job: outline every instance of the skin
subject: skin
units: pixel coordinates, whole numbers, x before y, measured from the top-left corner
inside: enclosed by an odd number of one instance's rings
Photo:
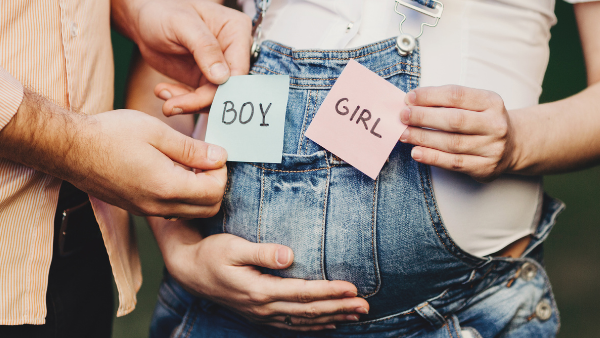
[[[174,130],[159,120],[133,110],[110,111],[91,116],[81,115],[58,106],[26,89],[22,104],[7,126],[0,131],[0,156],[70,182],[82,190],[98,198],[139,215],[172,216],[193,218],[213,216],[219,209],[226,180],[225,162],[227,155],[224,149],[188,137]],[[247,16],[215,4],[199,0],[160,1],[156,0],[113,0],[111,6],[112,24],[137,43],[148,62],[167,74],[196,87],[203,81],[218,84],[225,82],[230,75],[248,73],[251,24]],[[184,169],[180,164],[197,170],[191,171]]]
[[[226,307],[254,322],[282,328],[301,331],[333,329],[338,322],[359,320],[360,315],[368,312],[369,306],[365,299],[357,297],[356,286],[344,281],[308,281],[278,277],[261,273],[258,268],[285,269],[293,263],[293,251],[287,247],[278,244],[254,243],[230,234],[220,234],[203,238],[196,228],[184,220],[170,222],[161,218],[149,217],[148,221],[162,253],[167,268],[176,281],[192,294],[209,299]],[[128,83],[126,106],[143,111],[162,120],[181,133],[191,135],[194,123],[193,115],[163,116],[161,110],[163,101],[153,96],[152,88],[158,83],[177,83],[153,69],[144,60],[136,58]],[[293,327],[283,323],[287,314],[292,315]]]
[[[505,173],[528,175],[540,175],[567,172],[600,164],[600,138],[596,137],[600,129],[600,121],[597,117],[600,111],[600,42],[597,38],[600,33],[600,1],[574,5],[587,67],[588,88],[577,94],[563,100],[522,109],[507,111],[501,97],[494,92],[458,86],[448,86],[419,88],[408,93],[405,99],[407,106],[400,114],[401,121],[409,126],[399,140],[413,145],[412,158],[419,162],[467,174],[481,182],[488,182]]]

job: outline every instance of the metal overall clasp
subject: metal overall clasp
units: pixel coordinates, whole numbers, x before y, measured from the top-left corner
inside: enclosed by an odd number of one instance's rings
[[[253,37],[253,42],[251,48],[251,55],[253,62],[257,59],[260,53],[260,42],[262,35],[262,22],[264,18],[268,8],[270,4],[270,0],[258,0],[257,5],[257,14],[253,21],[253,29],[252,33]]]
[[[395,12],[403,17],[403,18],[399,25],[400,34],[397,38],[397,44],[400,55],[405,56],[412,53],[416,46],[416,39],[422,36],[425,26],[433,27],[437,26],[442,15],[444,6],[440,1],[434,0],[429,0],[435,3],[434,11],[429,11],[414,5],[404,0],[395,0]],[[403,33],[402,26],[406,20],[407,16],[398,10],[398,5],[401,5],[418,12],[427,15],[436,19],[435,23],[431,24],[423,22],[420,27],[420,33],[415,37],[407,33]]]

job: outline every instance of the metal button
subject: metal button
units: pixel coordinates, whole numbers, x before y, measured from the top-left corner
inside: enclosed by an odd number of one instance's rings
[[[552,315],[552,309],[550,304],[548,300],[544,299],[540,301],[536,307],[535,313],[538,319],[542,320],[543,321],[548,320]]]
[[[399,36],[398,35],[396,42],[398,49],[399,54],[402,56],[407,56],[407,55],[412,53],[416,46],[416,41],[414,37],[408,34],[403,34]]]
[[[527,262],[525,263],[524,263],[521,269],[521,273],[520,276],[523,280],[527,281],[531,281],[537,274],[537,268],[534,264]]]
[[[78,27],[76,23],[74,22],[71,23],[70,32],[71,36],[74,38],[78,36]]]

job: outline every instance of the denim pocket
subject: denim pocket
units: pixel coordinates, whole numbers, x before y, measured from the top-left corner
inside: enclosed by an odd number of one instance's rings
[[[284,244],[294,250],[294,263],[288,269],[265,271],[271,274],[287,278],[346,280],[356,285],[360,295],[367,296],[375,292],[379,284],[377,270],[375,242],[375,211],[376,183],[345,163],[331,160],[327,151],[319,151],[309,155],[283,154],[282,164],[236,163],[230,167],[229,188],[224,200],[224,230],[228,232],[255,242]]]

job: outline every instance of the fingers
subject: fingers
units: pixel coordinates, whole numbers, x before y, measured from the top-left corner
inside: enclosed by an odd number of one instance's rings
[[[466,135],[412,127],[408,127],[403,133],[400,138],[401,142],[435,149],[450,153],[484,156],[495,156],[499,154],[492,154],[491,150],[495,148],[489,137],[478,135]],[[502,150],[499,145],[499,153]]]
[[[486,158],[478,156],[459,154],[451,154],[439,150],[422,147],[414,147],[411,153],[412,158],[416,161],[421,163],[438,167],[445,169],[464,173],[470,175],[476,180],[482,182],[489,182],[498,175],[493,175],[494,171],[495,165]]]
[[[357,293],[356,287],[351,283],[343,281],[314,280],[310,281],[299,279],[288,278],[284,279],[274,277],[263,280],[264,289],[269,291],[269,298],[275,300],[302,303],[308,303],[323,300],[339,299],[349,297],[356,297]]]
[[[227,159],[227,155],[226,150],[219,146],[206,143],[186,136],[165,125],[160,131],[158,136],[151,144],[156,148],[174,161],[180,163],[189,167],[204,170],[208,170],[221,168],[225,163]]]
[[[436,87],[426,87],[418,88],[406,94],[405,99],[405,103],[410,106],[440,107],[455,108],[476,111],[483,111],[491,107],[502,105],[503,107],[503,102],[499,95],[490,91],[470,88],[454,85],[447,85]]]
[[[275,302],[268,305],[271,316],[276,315],[291,315],[298,318],[311,319],[319,318],[325,316],[334,316],[338,315],[351,316],[357,316],[368,313],[369,305],[365,299],[358,297],[350,297],[338,299],[323,300],[306,303],[294,302]],[[308,324],[308,321],[304,321],[304,324]]]
[[[181,44],[191,52],[202,73],[211,83],[220,84],[226,82],[230,75],[230,71],[222,51],[221,46],[216,38],[203,21],[201,17],[194,15],[182,16],[179,20],[178,24],[172,26],[173,29]]]
[[[459,132],[463,134],[483,134],[491,131],[494,125],[489,119],[495,117],[491,114],[471,111],[453,108],[439,108],[415,106],[406,106],[400,113],[401,122],[410,126],[429,128],[451,132]]]
[[[166,101],[163,106],[163,112],[165,116],[170,116],[179,114],[196,113],[211,105],[218,86],[209,83],[204,85],[203,85],[194,91],[190,93],[178,96]]]
[[[292,264],[294,257],[293,251],[289,248],[283,245],[266,243],[254,243],[244,240],[235,242],[236,250],[232,250],[230,258],[232,265],[250,265],[274,269],[281,269],[286,268]]]
[[[337,314],[335,315],[323,316],[315,318],[309,318],[292,316],[290,317],[292,326],[306,326],[323,325],[332,324],[338,322],[355,322],[359,320],[359,315],[355,314]],[[286,316],[276,316],[272,318],[274,322],[285,323]]]

